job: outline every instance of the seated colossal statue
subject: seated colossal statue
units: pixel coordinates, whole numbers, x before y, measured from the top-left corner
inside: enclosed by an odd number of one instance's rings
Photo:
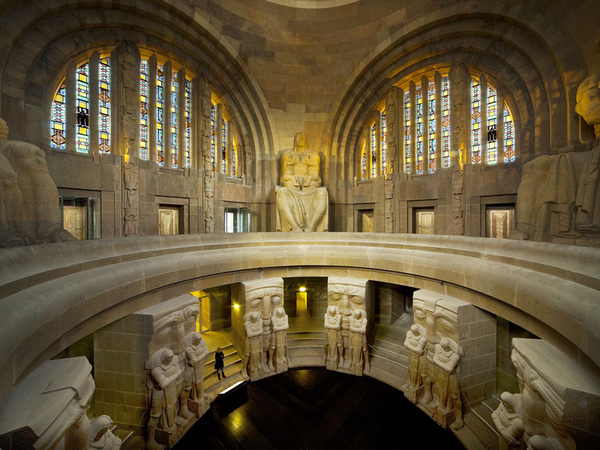
[[[590,125],[594,125],[596,137],[593,149],[589,151],[573,152],[565,151],[557,155],[538,157],[523,166],[522,180],[518,190],[517,205],[517,228],[511,233],[510,238],[570,243],[600,241],[600,197],[599,193],[600,167],[600,72],[583,81],[577,91],[575,111]]]
[[[69,240],[75,240],[74,236],[62,228],[59,207],[59,201],[57,188],[48,171],[44,151],[32,144],[20,141],[8,140],[8,128],[5,121],[0,118],[0,247],[12,246]]]
[[[286,150],[281,154],[281,187],[276,187],[277,231],[309,232],[314,231],[327,231],[328,225],[328,194],[326,188],[321,186],[322,182],[319,174],[320,164],[320,157],[318,152],[308,149],[306,139],[303,133],[297,133],[294,139],[294,148]]]

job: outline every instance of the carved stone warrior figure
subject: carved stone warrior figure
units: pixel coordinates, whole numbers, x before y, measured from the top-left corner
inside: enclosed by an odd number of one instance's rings
[[[600,240],[600,72],[583,81],[577,91],[575,111],[590,125],[594,126],[596,137],[595,146],[591,151],[573,152],[574,147],[565,149],[561,154],[550,156],[541,156],[524,165],[522,180],[518,190],[517,205],[517,213],[518,221],[516,230],[511,233],[510,238],[573,243],[573,239],[582,238]]]
[[[294,139],[294,148],[283,152],[281,158],[281,177],[280,181],[283,187],[276,188],[277,223],[277,231],[311,232],[316,231],[327,231],[328,225],[328,194],[326,188],[321,187],[322,182],[319,174],[320,166],[320,157],[318,152],[308,149],[306,139],[303,133],[297,133]]]
[[[262,369],[262,344],[263,324],[258,312],[252,312],[247,315],[247,318],[244,324],[246,333],[245,354],[247,362],[247,373],[251,379],[256,379],[260,376]]]
[[[423,362],[426,366],[425,348],[427,343],[426,332],[424,327],[417,324],[413,324],[407,334],[403,345],[409,350],[408,361],[409,359],[409,381],[404,387],[405,394],[413,403],[417,402],[416,390],[422,386],[422,376]],[[411,390],[411,395],[407,395],[409,390]]]
[[[195,401],[199,402],[204,406],[205,401],[203,388],[204,372],[204,366],[205,360],[209,353],[208,348],[200,333],[195,332],[189,334],[184,338],[185,346],[185,351],[187,362],[187,366],[184,373],[184,391],[181,397],[182,408],[186,401],[190,396]]]
[[[326,330],[325,361],[326,368],[330,370],[336,370],[338,366],[338,353],[343,355],[343,339],[341,333],[341,321],[342,317],[337,306],[329,306],[324,316],[324,325]]]
[[[165,348],[156,352],[150,359],[150,364],[152,368],[150,371],[150,380],[152,384],[151,397],[149,402],[150,406],[150,417],[147,427],[147,437],[146,448],[149,450],[161,449],[164,447],[156,441],[156,432],[157,426],[164,430],[174,429],[177,410],[178,395],[177,388],[177,381],[181,375],[181,371],[178,359],[170,349]]]
[[[273,313],[272,320],[273,332],[275,336],[276,347],[275,352],[275,365],[277,374],[288,370],[289,364],[290,364],[287,347],[287,331],[289,327],[288,315],[285,312],[284,307],[276,307]]]
[[[61,227],[61,221],[58,192],[55,184],[48,171],[44,151],[35,145],[25,142],[8,140],[8,127],[5,121],[0,118],[0,247],[63,241],[77,239]]]
[[[505,392],[500,395],[501,402],[497,409],[493,412],[491,416],[494,424],[500,434],[505,441],[507,446],[515,448],[522,446],[520,441],[523,436],[524,430],[522,416],[522,398],[521,394],[513,394]]]
[[[439,403],[438,414],[447,414],[450,412],[455,412],[455,420],[451,423],[450,427],[457,430],[463,427],[462,408],[462,402],[460,398],[460,392],[458,376],[456,369],[459,362],[461,350],[458,344],[454,341],[445,337],[435,347],[435,353],[433,359],[434,363],[442,370],[441,382],[438,387]],[[441,423],[446,423],[446,420],[442,420]]]
[[[365,373],[370,373],[370,366],[368,348],[366,335],[367,319],[365,310],[355,309],[350,320],[350,344],[351,358],[352,358],[350,367],[351,371],[354,375],[363,375],[363,366]]]
[[[88,438],[88,449],[115,450],[119,450],[121,447],[122,441],[111,432],[110,428],[113,423],[112,419],[106,415],[102,415],[91,421]]]

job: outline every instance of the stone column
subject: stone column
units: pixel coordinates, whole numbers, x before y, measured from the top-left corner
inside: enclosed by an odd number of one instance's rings
[[[468,147],[466,141],[466,124],[468,123],[469,111],[468,104],[466,100],[467,88],[467,82],[469,75],[463,63],[455,63],[450,70],[449,74],[451,87],[450,91],[451,101],[451,121],[453,129],[451,136],[451,141],[452,193],[452,212],[453,224],[452,231],[454,235],[465,235],[465,207],[464,184],[464,165],[467,159],[466,151]]]
[[[395,231],[394,221],[395,217],[394,180],[395,174],[399,173],[397,161],[399,161],[399,130],[401,121],[399,115],[401,111],[401,90],[393,86],[388,91],[386,97],[386,110],[387,132],[386,136],[387,158],[387,168],[385,176],[385,183],[384,224],[384,232],[391,233]]]
[[[214,175],[212,163],[211,152],[211,89],[207,77],[202,77],[199,84],[201,93],[201,114],[202,118],[201,129],[201,147],[203,163],[203,201],[204,223],[204,233],[214,233],[215,229],[215,223],[214,210],[215,206],[214,197]]]
[[[242,283],[245,290],[244,320],[245,332],[244,358],[243,359],[244,369],[243,373],[244,377],[255,381],[287,370],[288,366],[287,351],[287,345],[282,343],[287,340],[287,331],[277,327],[277,311],[284,308],[283,279],[279,278],[274,278]],[[277,354],[278,341],[284,346]],[[279,336],[283,331],[286,336]],[[285,356],[280,353],[285,352]]]
[[[496,339],[496,327],[494,317],[470,304],[455,298],[425,290],[418,290],[413,296],[414,324],[406,337],[405,345],[409,352],[409,380],[403,387],[406,397],[437,421],[444,428],[451,426],[454,430],[463,427],[462,412],[462,397],[466,398],[472,408],[495,393]]]
[[[352,325],[354,319],[365,320],[364,338],[366,347],[366,339],[370,336],[374,320],[374,297],[367,295],[367,280],[348,278],[333,277],[328,279],[328,307],[335,307],[341,316],[341,328],[339,332],[337,371],[339,372],[357,375],[362,375],[362,370],[356,369],[355,359],[361,355],[356,351],[352,352],[352,347],[357,347],[356,336],[353,336]],[[368,372],[370,364],[369,365],[368,351],[361,359],[365,371]],[[357,310],[361,312],[361,316],[356,318],[354,314]]]

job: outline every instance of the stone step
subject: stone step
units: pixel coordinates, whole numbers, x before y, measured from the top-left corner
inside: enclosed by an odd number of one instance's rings
[[[310,338],[294,339],[290,340],[288,337],[288,348],[309,347],[317,347],[324,348],[325,344],[325,339],[315,338]]]
[[[227,365],[226,365],[224,369],[226,377],[219,380],[215,370],[210,374],[205,376],[204,383],[204,388],[205,392],[211,387],[217,384],[222,387],[219,391],[223,389],[228,386],[227,383],[233,384],[231,381],[236,378],[238,374],[241,379],[241,372],[243,368],[242,361],[238,357],[238,360]]]
[[[215,376],[209,380],[205,379],[204,386],[204,391],[209,397],[211,402],[217,397],[219,393],[236,383],[244,380],[241,374],[241,362],[239,365],[239,369],[236,370],[227,375],[227,377],[220,380]]]
[[[408,365],[408,359],[406,355],[397,353],[386,349],[374,346],[370,348],[370,355],[382,357],[388,359],[406,366]]]
[[[287,336],[288,336],[288,340],[293,339],[307,337],[312,338],[316,337],[320,338],[325,339],[326,333],[325,331],[288,331]]]
[[[240,355],[235,350],[225,353],[224,364],[226,366],[232,362],[240,359]],[[205,376],[211,372],[215,372],[214,365],[215,362],[214,357],[214,353],[211,359],[210,355],[209,355],[204,365],[204,370]]]
[[[376,338],[373,343],[373,346],[387,350],[393,352],[404,355],[408,355],[408,351],[401,342],[400,344],[383,339],[378,339]]]
[[[457,431],[452,431],[464,447],[469,450],[487,450],[483,443],[482,443],[468,426],[465,426]],[[465,421],[468,419],[465,417]],[[466,415],[469,416],[469,414]]]
[[[465,417],[465,425],[473,434],[482,445],[485,448],[491,450],[498,450],[498,434],[492,430],[487,422],[480,414],[487,408],[484,406],[480,405],[466,414]]]
[[[323,366],[324,348],[322,345],[317,347],[288,347],[288,353],[290,360],[290,368],[299,367],[316,367]]]

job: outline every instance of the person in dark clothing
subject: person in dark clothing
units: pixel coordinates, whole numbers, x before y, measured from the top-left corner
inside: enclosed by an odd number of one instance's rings
[[[225,379],[227,377],[224,373],[224,354],[221,349],[222,348],[218,347],[215,354],[215,361],[214,368],[216,369],[218,378],[220,381],[221,377],[221,373]]]

